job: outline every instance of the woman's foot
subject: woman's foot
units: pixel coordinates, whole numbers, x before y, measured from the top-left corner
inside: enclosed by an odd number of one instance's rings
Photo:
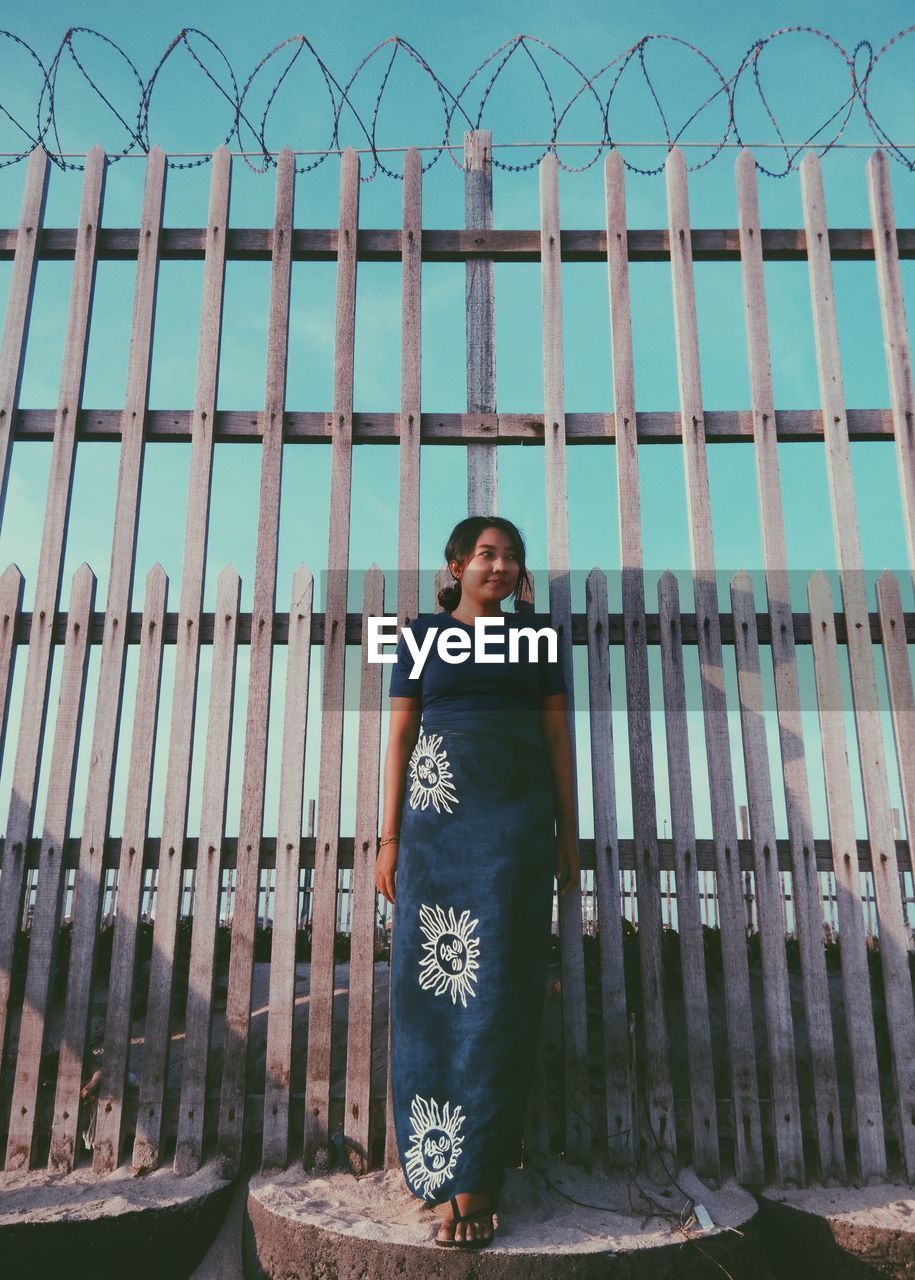
[[[492,1240],[494,1231],[492,1219],[491,1197],[486,1194],[460,1193],[455,1197],[459,1212],[463,1215],[486,1208],[489,1212],[479,1212],[468,1221],[455,1222],[453,1211],[450,1207],[435,1238],[438,1242],[465,1245],[473,1241],[488,1242]]]

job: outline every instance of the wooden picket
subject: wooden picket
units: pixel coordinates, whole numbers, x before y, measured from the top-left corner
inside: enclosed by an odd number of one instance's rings
[[[667,227],[629,230],[622,155],[611,151],[603,166],[604,227],[562,231],[555,154],[540,161],[539,225],[530,231],[495,228],[491,134],[465,135],[464,227],[424,231],[421,152],[406,151],[401,228],[359,228],[359,154],[343,152],[337,229],[294,228],[294,154],[278,156],[273,228],[229,228],[231,157],[225,146],[214,153],[206,229],[162,228],[167,158],[151,150],[138,229],[100,229],[106,158],[98,147],[87,156],[79,229],[43,228],[49,164],[41,150],[29,158],[18,229],[0,231],[0,255],[13,260],[0,362],[0,509],[4,504],[14,442],[52,441],[51,467],[33,609],[23,614],[24,577],[13,564],[0,577],[0,759],[17,657],[26,659],[0,877],[0,1125],[7,1169],[69,1171],[83,1159],[77,1137],[88,1129],[95,1173],[164,1166],[189,1175],[214,1155],[223,1174],[238,1172],[247,1138],[257,1140],[262,1168],[319,1167],[340,1127],[354,1172],[398,1165],[390,1085],[390,1034],[376,960],[394,925],[373,887],[387,669],[362,660],[354,833],[342,828],[344,658],[388,605],[403,627],[420,611],[420,468],[423,443],[467,447],[467,513],[497,513],[499,443],[543,446],[549,611],[559,635],[574,753],[573,647],[585,649],[594,837],[581,839],[582,886],[558,900],[561,1088],[549,1081],[544,1030],[523,1132],[526,1158],[559,1150],[568,1161],[663,1171],[688,1163],[710,1183],[915,1179],[915,1019],[910,965],[915,921],[915,699],[909,663],[915,623],[889,570],[867,598],[849,447],[851,439],[894,440],[911,571],[915,573],[915,402],[899,260],[915,256],[915,230],[895,227],[887,157],[878,150],[867,163],[870,228],[829,229],[817,156],[802,162],[803,229],[762,229],[752,154],[737,156],[737,229],[692,230],[684,156],[674,148],[666,161]],[[841,595],[839,610],[823,573],[810,579],[806,614],[792,611],[777,443],[818,440],[826,461]],[[239,574],[223,568],[212,615],[202,611],[214,444],[257,441],[261,468],[252,612],[242,612]],[[610,613],[604,566],[586,575],[584,613],[573,612],[566,453],[580,443],[615,446],[622,605]],[[759,611],[749,574],[732,581],[729,613],[719,605],[706,444],[747,441],[754,451],[767,600]],[[145,443],[191,439],[180,605],[170,614],[162,565],[148,570],[142,614],[131,612]],[[704,410],[693,263],[702,259],[740,261],[748,356],[750,409]],[[226,263],[237,257],[271,262],[264,411],[216,407]],[[496,411],[495,262],[540,262],[544,412]],[[401,265],[401,393],[398,413],[353,412],[357,265],[365,257]],[[587,261],[607,270],[613,413],[565,412],[562,263]],[[148,410],[159,263],[178,256],[204,260],[194,409]],[[695,612],[682,612],[675,575],[660,576],[656,614],[646,608],[639,451],[644,444],[682,450]],[[787,412],[774,406],[764,270],[771,257],[808,263],[821,405]],[[293,261],[337,260],[332,411],[286,410]],[[319,611],[307,566],[277,581],[283,447],[314,443],[332,449],[326,600]],[[891,406],[851,411],[844,404],[831,259],[869,259],[876,270]],[[76,449],[113,439],[120,461],[106,608],[96,615],[91,567],[76,571],[67,611],[59,609]],[[347,611],[353,448],[358,443],[399,446],[396,601],[377,563],[365,572],[359,611]],[[466,413],[422,412],[422,267],[428,261],[463,261],[466,279]],[[117,411],[81,407],[96,262],[117,255],[137,261],[125,404]],[[638,410],[629,273],[632,261],[670,263],[679,392],[677,412]],[[44,257],[74,259],[57,410],[18,407],[35,276]],[[697,833],[684,666],[687,649],[697,653],[713,829]],[[274,647],[287,647],[276,838],[263,835]],[[140,646],[121,838],[110,831],[129,643]],[[250,649],[238,833],[226,829],[239,645]],[[265,1069],[249,1051],[258,927],[271,931]],[[40,1104],[56,1046],[49,1042],[63,920],[73,930],[52,1111]],[[42,834],[32,837],[56,645],[62,666]],[[626,715],[632,838],[619,834],[614,716]],[[188,831],[188,796],[196,727],[206,719],[200,833]],[[816,837],[806,766],[810,753],[822,753],[828,832]],[[834,1036],[824,939],[838,933],[843,1023]],[[313,645],[323,654],[320,743],[306,738]],[[846,725],[856,734],[868,838],[856,835]],[[799,647],[811,647],[820,733],[804,724]],[[159,736],[166,765],[162,835],[150,835],[150,798]],[[336,974],[340,930],[349,934],[349,988],[343,1052]],[[87,791],[81,832],[69,833],[80,741],[87,743]],[[763,686],[771,657],[780,761],[769,761]],[[104,988],[102,936],[113,927],[103,1042],[88,1037]],[[99,646],[98,694],[91,728],[81,719],[92,645]],[[175,646],[168,739],[158,714],[167,643]],[[213,646],[209,706],[197,716],[200,645]],[[319,792],[302,827],[306,754],[315,749]],[[881,649],[893,738],[887,752],[873,645]],[[762,1024],[754,1037],[750,957],[758,938]],[[655,770],[664,753],[672,830],[661,827]],[[297,962],[310,930],[306,1040]],[[867,947],[879,950],[883,1013],[875,1010]],[[228,978],[222,1059],[209,1053]],[[801,979],[793,1000],[787,934],[797,939]],[[882,1080],[877,1046],[885,1018],[891,1071]],[[737,824],[734,769],[746,778],[746,805]],[[738,695],[729,702],[724,668],[733,649]],[[610,686],[613,647],[623,655],[626,681]],[[849,659],[851,707],[842,705],[842,653]],[[897,765],[905,840],[889,788]],[[788,837],[778,834],[776,787],[784,794]],[[705,962],[720,943],[723,991]],[[139,962],[151,917],[149,980]],[[169,1059],[182,1020],[182,1068]],[[674,1006],[685,1044],[671,1052]],[[189,961],[178,925],[190,913]],[[649,675],[659,657],[661,706]],[[798,1072],[799,1045],[809,1048],[809,1071]],[[723,1005],[725,1044],[712,1036]],[[288,615],[275,605],[291,584]],[[652,721],[663,710],[664,747]]]

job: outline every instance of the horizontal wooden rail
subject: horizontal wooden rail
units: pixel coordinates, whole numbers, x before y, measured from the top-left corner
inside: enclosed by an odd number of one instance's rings
[[[541,413],[427,413],[420,414],[421,444],[440,445],[483,443],[506,445],[543,445],[545,416]],[[260,443],[263,438],[263,413],[254,409],[218,411],[212,433],[215,443]],[[575,412],[565,415],[567,444],[616,444],[614,412]],[[333,419],[330,411],[296,411],[284,413],[283,438],[285,443],[332,443]],[[704,415],[708,443],[754,442],[754,424],[751,409],[710,411]],[[187,409],[146,411],[143,437],[156,442],[189,443],[192,437],[192,412]],[[797,409],[775,411],[777,439],[792,442],[822,442],[824,437],[821,409]],[[398,444],[400,440],[400,413],[353,413],[353,444]],[[638,443],[651,444],[681,443],[681,415],[674,411],[638,412],[636,416]],[[81,409],[77,421],[77,439],[114,442],[121,440],[123,412],[117,409]],[[894,440],[893,416],[890,408],[847,410],[850,440]],[[56,411],[49,409],[22,409],[15,414],[14,439],[24,441],[52,441]]]
[[[702,838],[695,841],[696,869],[703,871],[715,870],[713,846],[711,839]],[[814,841],[817,869],[824,872],[835,870],[829,839],[821,838]],[[260,869],[268,870],[276,867],[276,839],[265,836],[260,840]],[[338,865],[340,869],[353,869],[354,837],[342,835],[338,841]],[[618,841],[620,870],[637,870],[634,842],[629,838]],[[113,869],[120,865],[121,843],[120,837],[110,837],[105,843],[104,868]],[[670,839],[658,839],[660,870],[676,870],[673,843]],[[237,837],[227,837],[222,842],[220,865],[227,870],[236,867]],[[70,836],[64,846],[63,867],[74,869],[78,863],[80,836]],[[149,837],[144,844],[144,866],[152,869],[158,867],[160,842],[158,837]],[[738,844],[741,871],[755,871],[752,843],[749,839],[739,839]],[[302,868],[314,868],[315,836],[302,836],[301,842],[300,864]],[[197,867],[198,839],[187,836],[183,848],[182,865],[189,870]],[[595,865],[595,843],[593,838],[583,838],[580,842],[582,868],[594,870]],[[780,838],[776,843],[780,871],[792,870],[789,842]],[[911,869],[907,840],[895,840],[900,873]],[[871,869],[869,842],[859,838],[857,845],[859,865],[862,871]],[[30,837],[27,853],[27,867],[38,868],[40,840]],[[4,838],[0,836],[0,854],[4,846]]]
[[[345,644],[362,645],[362,613],[348,612],[346,616]],[[289,612],[274,612],[272,641],[275,646],[288,644]],[[624,642],[624,619],[622,613],[609,613],[608,618],[608,644],[621,646]],[[806,645],[811,643],[810,615],[806,613],[792,614],[796,643]],[[696,645],[698,636],[695,613],[682,613],[681,618],[681,642],[686,645]],[[32,614],[24,611],[17,619],[14,641],[16,645],[27,645],[31,634]],[[141,640],[142,613],[130,612],[127,619],[126,643],[139,644]],[[587,644],[587,622],[584,614],[572,614],[572,644],[583,645]],[[214,613],[204,611],[200,616],[199,640],[204,644],[212,644],[214,632]],[[645,617],[647,642],[655,646],[661,643],[659,614],[649,612]],[[757,613],[756,618],[759,645],[771,644],[771,621],[768,613]],[[178,630],[178,612],[168,612],[164,620],[164,644],[176,644]],[[238,644],[251,644],[251,612],[241,612],[238,616]],[[97,611],[92,614],[89,644],[102,644],[105,614]],[[316,612],[312,615],[311,644],[324,645],[325,614]],[[68,614],[60,611],[55,617],[51,643],[65,643]],[[722,643],[734,645],[734,630],[733,614],[720,613]],[[845,615],[837,612],[834,619],[837,640],[841,644],[848,642]],[[882,637],[879,613],[868,614],[872,641],[880,644]],[[915,643],[915,612],[904,613],[907,643]],[[389,607],[385,616],[395,617],[394,612]]]
[[[422,230],[422,259],[431,262],[465,262],[479,257],[500,262],[540,262],[540,230],[518,229]],[[230,228],[225,236],[227,260],[268,261],[272,256],[273,232],[271,228]],[[691,230],[693,260],[737,261],[740,257],[738,228]],[[606,262],[607,248],[606,230],[561,230],[559,251],[563,262]],[[158,239],[160,260],[203,260],[207,233],[205,228],[165,228]],[[293,230],[292,257],[293,261],[332,261],[337,259],[338,230],[305,228]],[[356,251],[358,260],[401,262],[401,229],[363,229],[358,231]],[[762,256],[768,260],[806,261],[807,254],[804,229],[762,229]],[[830,254],[834,260],[874,260],[873,235],[870,228],[829,229]],[[669,261],[669,233],[665,228],[628,231],[628,257],[631,262]],[[136,228],[102,228],[98,234],[97,258],[101,260],[136,260],[140,234]],[[38,257],[44,260],[74,259],[77,234],[73,228],[46,228],[40,235]],[[896,235],[900,258],[915,258],[915,228],[898,228]],[[13,258],[17,246],[17,229],[0,229],[0,260]]]

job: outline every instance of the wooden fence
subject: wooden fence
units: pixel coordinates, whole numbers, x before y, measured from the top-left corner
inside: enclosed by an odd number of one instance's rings
[[[30,157],[19,228],[0,232],[0,254],[14,262],[0,363],[0,473],[5,497],[13,440],[52,439],[53,449],[33,611],[23,612],[23,577],[13,565],[0,578],[0,694],[4,747],[14,660],[27,663],[0,877],[0,1134],[7,1168],[73,1169],[89,1122],[94,1169],[173,1167],[186,1174],[214,1156],[232,1174],[251,1143],[265,1166],[314,1162],[339,1128],[368,1166],[397,1163],[388,1091],[372,1065],[387,1059],[374,875],[385,673],[363,655],[355,831],[340,827],[345,646],[361,644],[367,617],[386,612],[381,570],[365,573],[362,615],[346,613],[353,443],[399,443],[400,469],[396,612],[401,626],[418,613],[420,443],[467,445],[469,513],[497,510],[497,443],[542,444],[545,453],[549,602],[570,689],[573,645],[585,647],[594,838],[582,841],[583,888],[558,901],[559,1083],[541,1062],[525,1140],[531,1153],[551,1146],[571,1161],[629,1167],[651,1156],[751,1183],[915,1176],[915,1023],[911,971],[912,848],[894,830],[873,645],[885,661],[906,831],[915,823],[915,707],[907,649],[915,634],[892,575],[880,578],[876,613],[868,613],[848,441],[895,439],[910,561],[915,568],[915,408],[899,258],[915,256],[915,229],[896,231],[885,155],[869,159],[870,228],[829,230],[817,157],[802,162],[804,229],[761,229],[752,156],[737,158],[738,229],[691,231],[684,157],[674,150],[667,161],[668,227],[628,232],[621,155],[605,157],[605,226],[561,232],[555,157],[541,161],[539,230],[493,230],[490,135],[467,134],[465,229],[423,231],[420,153],[405,153],[402,229],[360,229],[358,153],[342,154],[338,228],[294,228],[292,153],[279,156],[273,228],[229,228],[230,155],[215,152],[206,228],[162,228],[166,157],[150,152],[139,229],[100,227],[106,159],[98,147],[88,154],[78,228],[42,230],[49,162],[41,151]],[[605,574],[590,572],[584,614],[571,612],[566,447],[599,442],[616,445],[623,611],[609,614]],[[254,439],[261,445],[261,470],[253,609],[242,614],[238,573],[223,570],[212,615],[201,610],[214,443]],[[729,614],[718,608],[706,441],[754,441],[768,609],[758,614],[748,576],[733,579]],[[842,600],[821,573],[810,580],[808,613],[792,614],[776,441],[820,440],[826,455]],[[702,412],[693,256],[741,262],[752,392],[749,410]],[[283,442],[332,445],[326,609],[314,612],[311,571],[296,570],[286,612],[277,609],[277,558]],[[142,614],[130,612],[144,442],[192,441],[180,604],[170,612],[162,567],[148,571]],[[607,263],[615,412],[564,413],[561,261]],[[495,412],[493,263],[541,262],[544,413]],[[654,442],[683,450],[695,612],[681,615],[676,577],[662,576],[655,613],[645,599],[637,444]],[[225,265],[233,257],[271,262],[266,388],[262,413],[216,408]],[[778,412],[773,402],[763,270],[766,257],[808,261],[822,404],[808,411]],[[203,300],[194,409],[147,410],[158,263],[167,258],[204,259]],[[401,413],[352,412],[357,260],[402,263]],[[291,262],[319,258],[338,263],[331,412],[285,413]],[[467,263],[467,413],[424,414],[420,396],[421,262]],[[890,410],[845,411],[831,259],[875,261],[892,400]],[[98,439],[121,441],[108,601],[95,612],[95,576],[85,563],[75,574],[67,613],[58,610],[76,449]],[[636,412],[628,264],[670,261],[681,411]],[[114,415],[81,404],[96,262],[135,257],[137,270],[125,407]],[[35,266],[50,257],[74,260],[58,409],[18,409]],[[812,645],[830,829],[814,837],[795,646]],[[698,650],[713,837],[696,840],[682,647]],[[277,837],[263,837],[269,694],[274,646],[287,645]],[[164,645],[176,646],[163,830],[149,836],[149,803]],[[200,831],[186,829],[200,646],[213,646]],[[239,830],[225,832],[237,647],[250,648]],[[323,648],[317,808],[302,834],[303,786],[311,645]],[[102,646],[82,832],[69,831],[90,646]],[[617,839],[611,700],[626,708],[634,837]],[[739,830],[723,671],[723,645],[735,650],[748,814]],[[855,838],[838,649],[847,651],[868,838]],[[54,646],[64,646],[43,830],[33,832]],[[263,924],[271,925],[264,1061],[250,1053],[253,988]],[[782,778],[771,777],[765,738],[759,646],[772,650]],[[120,729],[131,733],[126,815],[120,839],[108,833]],[[648,646],[661,647],[665,748],[652,737]],[[658,832],[654,752],[666,748],[672,831]],[[140,646],[134,719],[120,725],[128,644]],[[310,948],[306,1042],[296,960],[304,929]],[[334,970],[341,926],[349,938],[346,1022]],[[610,688],[610,646],[624,649],[625,689]],[[789,837],[777,839],[773,795],[783,787]],[[93,1044],[90,1019],[105,987],[103,1035]],[[682,1039],[672,1052],[674,1007]]]

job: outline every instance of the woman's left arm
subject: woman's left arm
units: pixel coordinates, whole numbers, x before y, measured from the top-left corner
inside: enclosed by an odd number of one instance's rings
[[[541,729],[551,757],[557,800],[557,876],[560,896],[569,891],[577,881],[580,868],[578,849],[578,834],[574,796],[574,785],[571,742],[567,725],[566,694],[554,693],[541,698]]]

